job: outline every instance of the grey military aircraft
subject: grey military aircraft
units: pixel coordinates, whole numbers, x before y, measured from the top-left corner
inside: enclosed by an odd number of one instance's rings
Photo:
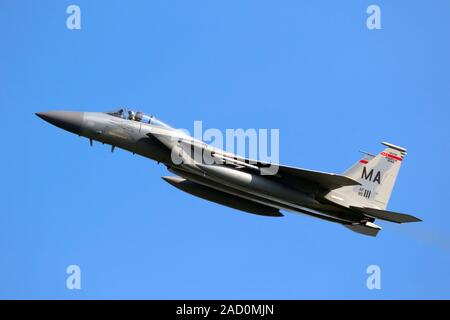
[[[264,174],[268,167],[273,168],[274,164],[245,158],[211,146],[190,136],[183,131],[173,128],[154,117],[136,111],[122,109],[112,112],[87,112],[53,111],[35,113],[42,119],[58,127],[89,139],[91,146],[94,139],[112,147],[111,151],[118,147],[164,164],[174,176],[161,177],[173,186],[192,195],[236,209],[254,214],[277,217],[283,216],[280,210],[305,214],[328,221],[338,223],[358,233],[375,237],[381,228],[373,222],[377,219],[398,223],[422,221],[411,215],[387,211],[386,208],[402,162],[406,154],[406,149],[386,142],[381,142],[386,148],[376,156],[365,152],[361,159],[342,174],[335,174],[276,164],[275,174]]]

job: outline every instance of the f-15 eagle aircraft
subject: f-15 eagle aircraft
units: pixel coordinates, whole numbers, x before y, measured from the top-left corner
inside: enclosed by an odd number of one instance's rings
[[[183,131],[173,128],[152,116],[130,110],[121,109],[112,113],[55,111],[35,113],[42,119],[56,126],[89,139],[90,143],[94,140],[111,145],[113,150],[118,147],[154,160],[163,164],[176,176],[166,176],[162,178],[175,187],[195,196],[243,211],[260,215],[277,217],[284,216],[279,210],[301,213],[340,224],[355,232],[375,237],[381,228],[373,222],[377,219],[398,223],[422,221],[411,215],[387,211],[386,208],[402,162],[406,154],[406,149],[386,142],[382,143],[386,148],[377,155],[365,154],[364,157],[342,174],[335,174],[276,164],[276,174],[267,175],[263,172],[274,164],[244,158],[213,147],[200,140],[191,137]]]

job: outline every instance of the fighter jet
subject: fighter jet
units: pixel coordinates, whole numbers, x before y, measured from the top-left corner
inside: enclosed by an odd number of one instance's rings
[[[355,232],[375,237],[382,228],[373,222],[377,219],[398,223],[422,221],[411,215],[386,210],[400,167],[406,155],[406,149],[383,141],[385,149],[377,155],[367,153],[352,166],[342,174],[327,173],[249,159],[213,147],[198,139],[192,137],[183,131],[172,127],[152,116],[140,112],[123,109],[112,112],[87,112],[53,111],[35,113],[42,119],[60,128],[89,139],[91,146],[94,140],[111,145],[111,152],[117,147],[154,160],[165,165],[174,176],[164,176],[163,179],[173,186],[192,195],[239,210],[264,216],[283,217],[282,211],[306,214],[324,220],[340,224]],[[276,167],[274,174],[267,174],[267,169]]]

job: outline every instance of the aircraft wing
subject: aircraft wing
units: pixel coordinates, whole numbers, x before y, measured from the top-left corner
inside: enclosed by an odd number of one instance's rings
[[[329,190],[335,189],[346,186],[360,185],[360,183],[348,177],[341,175],[323,172],[310,170],[299,168],[279,165],[278,174],[282,177],[280,178],[287,177],[291,179],[296,179],[307,180],[312,183],[319,185],[321,188]]]
[[[336,189],[345,186],[360,185],[360,183],[353,179],[342,175],[288,166],[277,164],[272,164],[265,162],[248,159],[213,148],[201,141],[193,139],[180,138],[180,145],[184,146],[186,150],[193,148],[199,150],[207,151],[211,156],[219,160],[225,165],[234,167],[239,170],[250,170],[263,175],[269,172],[275,173],[277,178],[281,179],[285,184],[296,184],[296,181],[301,182],[305,182],[305,181],[318,186],[323,189],[328,190]],[[155,135],[159,140],[159,133],[153,132],[148,135]],[[274,167],[277,172],[273,172]]]
[[[305,180],[310,183],[318,186],[323,189],[330,190],[346,186],[359,185],[361,184],[353,179],[342,175],[294,167],[277,164],[272,164],[264,162],[246,159],[246,158],[234,156],[232,157],[228,154],[213,153],[212,153],[213,156],[222,160],[224,164],[233,165],[238,169],[244,169],[256,171],[260,174],[267,174],[271,172],[278,178],[284,180],[285,184],[294,183],[297,181],[305,182]]]
[[[270,163],[252,160],[237,156],[231,157],[218,154],[217,157],[222,157],[227,164],[235,162],[237,167],[239,167],[256,170],[261,173],[265,171],[275,173],[278,178],[288,180],[283,182],[289,183],[287,182],[295,183],[296,180],[300,180],[303,182],[307,181],[320,187],[327,190],[335,189],[346,186],[359,185],[361,184],[353,179],[342,175],[324,172],[277,164],[270,164]]]

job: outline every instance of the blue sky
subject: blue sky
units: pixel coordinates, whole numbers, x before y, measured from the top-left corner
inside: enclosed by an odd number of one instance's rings
[[[223,299],[398,298],[450,298],[450,213],[445,202],[449,196],[448,186],[450,94],[450,5],[448,1],[129,1],[0,1],[0,106],[4,120],[0,128],[2,134],[0,225],[0,298],[52,298]],[[118,149],[112,155],[108,147],[97,143],[91,149],[87,140],[58,129],[37,118],[33,112],[57,109],[87,111],[106,111],[125,105],[151,113],[177,127],[192,128],[193,120],[201,120],[206,128],[280,128],[280,161],[285,164],[326,171],[342,172],[361,156],[357,150],[380,151],[382,139],[409,148],[389,205],[391,210],[415,214],[425,221],[419,224],[397,225],[380,222],[383,229],[377,238],[364,237],[337,225],[292,213],[278,219],[246,214],[181,193],[159,178],[166,174],[165,167]],[[82,290],[67,290],[65,267],[74,264],[81,266]],[[371,3],[381,6],[382,30],[367,30],[366,9]],[[81,30],[66,29],[66,7],[74,3],[81,7]],[[380,266],[382,290],[366,289],[366,267],[373,264]]]

